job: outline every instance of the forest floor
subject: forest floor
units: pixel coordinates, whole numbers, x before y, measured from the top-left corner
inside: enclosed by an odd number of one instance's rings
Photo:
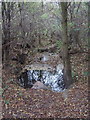
[[[62,92],[57,93],[50,90],[36,89],[38,90],[32,89],[25,89],[21,87],[14,83],[14,82],[12,79],[12,74],[11,74],[9,69],[7,68],[3,69],[3,86],[4,84],[3,91],[3,96],[2,105],[3,109],[2,112],[3,118],[85,118],[85,119],[89,118],[89,114],[88,91],[88,82],[86,73],[87,69],[87,67],[86,54],[76,54],[71,57],[72,67],[75,72],[76,70],[76,76],[78,81],[74,82],[69,89]]]

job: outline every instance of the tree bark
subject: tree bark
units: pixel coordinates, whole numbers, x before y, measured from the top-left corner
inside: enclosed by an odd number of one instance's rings
[[[10,41],[10,24],[11,20],[10,22],[11,18],[11,13],[10,15],[11,11],[11,7],[10,9],[11,4],[9,1],[8,3],[2,2],[2,22],[3,34],[2,38],[3,42],[2,40],[3,44],[8,44]],[[4,48],[2,48],[2,57],[3,61],[7,61],[6,62],[9,60],[9,57],[10,45],[8,45]]]
[[[88,83],[90,83],[90,2],[88,2]],[[90,98],[89,99],[90,101]]]
[[[64,63],[64,67],[65,71],[64,69],[65,81],[65,85],[67,89],[72,82],[71,70],[70,59],[68,48],[69,45],[68,42],[67,28],[67,2],[61,2],[62,16],[62,21],[63,35],[63,54],[64,52],[63,57]]]

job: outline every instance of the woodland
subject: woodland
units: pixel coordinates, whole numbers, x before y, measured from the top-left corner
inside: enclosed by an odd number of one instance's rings
[[[55,120],[59,120],[63,119],[67,120],[76,119],[85,120],[89,120],[89,99],[88,94],[89,92],[88,85],[90,77],[89,71],[90,67],[90,54],[89,56],[90,50],[89,43],[90,37],[89,22],[90,18],[89,13],[90,15],[90,2],[47,2],[44,1],[40,2],[1,2],[2,16],[2,66],[2,79],[0,79],[0,82],[2,82],[2,86],[0,89],[0,94],[2,97],[2,120],[24,119],[41,120],[51,119]]]

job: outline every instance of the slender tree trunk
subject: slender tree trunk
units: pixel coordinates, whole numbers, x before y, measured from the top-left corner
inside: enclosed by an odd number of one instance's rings
[[[88,83],[90,83],[90,2],[88,2]],[[89,99],[90,101],[90,98]]]
[[[11,15],[10,15],[10,12],[11,12],[10,5],[11,5],[9,1],[8,3],[2,2],[2,28],[3,28],[3,36],[2,36],[2,39],[3,39],[3,44],[6,44],[5,48],[2,48],[2,51],[3,53],[2,53],[2,57],[4,61],[6,61],[8,63],[7,61],[9,60],[10,45],[8,43],[10,42],[10,20],[11,20]],[[8,45],[7,45],[8,44]]]
[[[3,29],[2,38],[3,39],[2,44],[5,44],[5,34],[6,36],[5,31],[5,4],[6,3],[2,2],[2,31]],[[4,61],[4,57],[5,59],[4,54],[5,52],[3,51],[5,51],[3,47],[2,48],[2,61]]]
[[[21,28],[21,35],[24,40],[25,40],[25,31],[23,26],[24,20],[24,15],[22,11],[24,6],[24,3],[18,3],[18,6],[20,14],[20,24],[19,24]]]
[[[72,82],[71,71],[70,58],[68,48],[69,44],[68,46],[68,41],[67,28],[67,2],[61,2],[62,16],[62,21],[63,35],[63,54],[64,52],[63,56],[65,71],[64,69],[65,79],[66,88],[68,88],[68,87]]]
[[[10,2],[8,2],[7,5],[7,41],[5,42],[9,43],[10,41],[10,25],[11,23],[10,24],[11,20],[10,22],[11,18],[10,11],[11,13],[10,6]],[[10,43],[7,47],[6,45],[6,60],[9,60],[9,56],[10,48]]]

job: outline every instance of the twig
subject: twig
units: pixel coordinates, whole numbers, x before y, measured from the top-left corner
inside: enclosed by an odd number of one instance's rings
[[[81,0],[78,6],[76,13],[77,14],[81,4],[82,0]]]

